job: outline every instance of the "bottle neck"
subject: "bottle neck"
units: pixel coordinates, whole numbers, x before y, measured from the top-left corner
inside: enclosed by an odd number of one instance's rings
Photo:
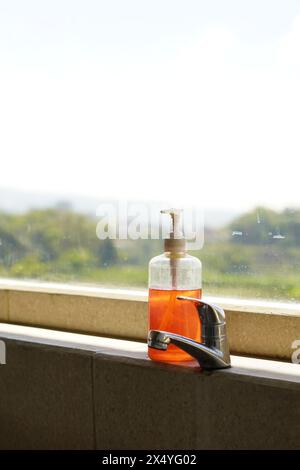
[[[167,252],[178,253],[187,251],[186,250],[186,240],[183,238],[168,238],[164,240],[164,251]]]
[[[182,250],[180,251],[164,251],[164,255],[168,257],[177,258],[183,257],[187,255],[187,251],[186,250]]]

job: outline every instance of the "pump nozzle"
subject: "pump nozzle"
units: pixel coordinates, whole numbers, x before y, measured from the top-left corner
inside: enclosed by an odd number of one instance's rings
[[[171,230],[168,237],[164,240],[165,247],[165,251],[173,253],[179,252],[186,251],[186,244],[181,227],[181,219],[182,209],[175,209],[174,208],[170,209],[161,210],[161,214],[167,214],[171,216]]]
[[[161,210],[162,215],[163,214],[169,214],[171,217],[171,225],[170,238],[183,238],[183,234],[181,228],[181,219],[182,209],[177,209],[171,208],[173,209],[169,209]]]

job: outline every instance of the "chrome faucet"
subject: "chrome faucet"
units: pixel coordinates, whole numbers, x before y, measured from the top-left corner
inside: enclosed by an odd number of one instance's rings
[[[177,334],[169,332],[154,330],[149,330],[148,341],[148,346],[160,350],[167,350],[168,345],[172,343],[195,358],[203,369],[218,369],[227,368],[231,366],[226,327],[225,315],[224,310],[220,307],[206,302],[201,299],[183,296],[178,296],[177,299],[183,301],[189,301],[194,302],[197,309],[201,326],[201,343]]]

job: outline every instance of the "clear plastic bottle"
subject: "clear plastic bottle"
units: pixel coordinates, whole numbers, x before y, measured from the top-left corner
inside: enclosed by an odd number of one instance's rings
[[[168,238],[165,239],[165,251],[162,255],[152,258],[149,264],[149,304],[148,317],[149,329],[168,331],[182,335],[200,342],[201,335],[199,317],[197,311],[192,303],[188,301],[177,300],[177,295],[183,295],[192,297],[201,298],[202,292],[202,267],[201,262],[198,258],[188,255],[186,251],[186,242],[180,229],[180,211],[173,209],[161,212],[170,214],[172,221],[172,228]],[[174,362],[192,360],[191,356],[181,350],[174,345],[170,345],[165,352],[148,347],[148,354],[151,359],[164,362]]]

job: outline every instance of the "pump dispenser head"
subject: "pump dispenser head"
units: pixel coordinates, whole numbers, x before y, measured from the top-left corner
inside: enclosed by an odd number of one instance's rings
[[[169,214],[171,217],[171,230],[168,237],[164,241],[164,248],[165,252],[177,253],[186,251],[186,241],[183,236],[181,219],[182,209],[168,209],[164,210],[160,210],[162,214]]]

